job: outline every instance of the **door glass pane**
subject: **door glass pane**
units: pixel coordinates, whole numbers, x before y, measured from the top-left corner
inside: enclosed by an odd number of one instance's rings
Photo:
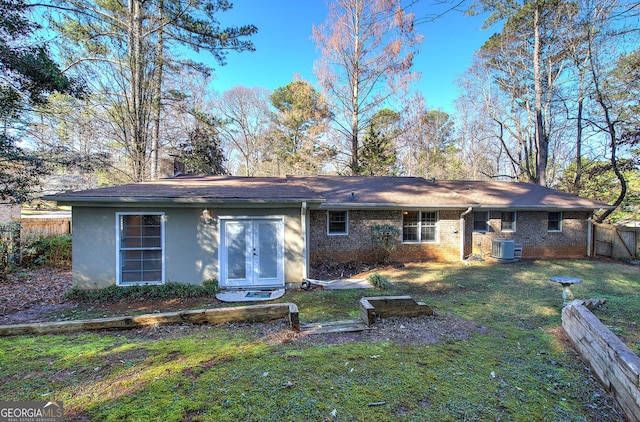
[[[259,261],[258,265],[259,267],[257,272],[258,278],[277,278],[277,251],[278,241],[277,224],[270,222],[259,222],[257,231],[258,241]]]
[[[246,271],[247,253],[247,226],[242,223],[232,223],[230,222],[226,224],[226,241],[228,256],[228,279],[246,279],[247,277]]]

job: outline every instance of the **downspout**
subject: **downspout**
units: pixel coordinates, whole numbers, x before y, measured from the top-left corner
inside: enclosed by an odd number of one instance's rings
[[[468,207],[468,209],[460,215],[460,260],[464,262],[464,257],[465,237],[465,216],[469,214],[473,211],[473,207]]]
[[[302,242],[302,266],[303,264],[302,273],[302,280],[308,279],[308,269],[309,261],[308,250],[307,221],[306,215],[307,209],[307,203],[302,201],[301,208],[301,220]]]
[[[593,214],[587,219],[587,255],[590,259],[591,257],[591,252],[593,249]]]

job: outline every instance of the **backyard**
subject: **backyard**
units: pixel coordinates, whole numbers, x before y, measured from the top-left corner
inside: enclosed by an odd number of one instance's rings
[[[279,420],[471,420],[619,421],[623,417],[609,394],[601,388],[585,363],[574,353],[561,327],[561,288],[548,280],[555,275],[575,276],[585,281],[572,289],[577,298],[605,298],[607,303],[593,312],[638,355],[640,351],[640,267],[617,262],[592,260],[549,260],[501,264],[481,262],[447,264],[425,263],[376,270],[395,284],[386,290],[288,291],[280,301],[297,303],[302,323],[358,318],[358,303],[361,296],[410,295],[435,309],[435,317],[387,318],[363,333],[308,335],[292,333],[284,321],[256,324],[154,326],[143,329],[0,338],[0,398],[4,400],[62,400],[69,420]],[[63,298],[62,292],[69,287],[69,271],[45,269],[16,275],[0,284],[1,293],[14,295],[0,303],[0,323],[50,321],[206,307],[230,306],[209,297],[124,300],[110,297],[83,300]],[[30,300],[31,306],[18,306]]]

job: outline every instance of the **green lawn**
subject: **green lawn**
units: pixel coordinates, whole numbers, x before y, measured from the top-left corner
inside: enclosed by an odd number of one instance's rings
[[[451,338],[439,343],[395,343],[389,340],[370,341],[352,335],[355,341],[334,344],[323,341],[321,337],[297,338],[270,331],[280,328],[281,323],[211,327],[205,326],[179,326],[129,331],[0,338],[0,400],[62,400],[71,420],[153,421],[192,420],[247,420],[300,421],[345,420],[382,421],[388,420],[481,421],[617,421],[621,418],[611,399],[599,386],[586,366],[566,344],[561,330],[561,287],[547,280],[554,275],[580,276],[585,282],[572,289],[576,298],[605,297],[608,304],[594,312],[638,354],[640,350],[638,323],[640,312],[640,268],[611,262],[558,260],[554,261],[525,261],[515,264],[419,264],[379,272],[393,280],[393,288],[383,291],[360,290],[303,292],[290,290],[282,300],[298,304],[302,322],[337,320],[357,317],[357,304],[361,296],[408,294],[434,308],[437,314],[471,320],[485,329],[463,340]]]

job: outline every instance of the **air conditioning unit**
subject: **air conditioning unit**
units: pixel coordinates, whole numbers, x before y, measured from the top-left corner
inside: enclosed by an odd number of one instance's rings
[[[515,243],[513,240],[495,239],[492,242],[492,257],[501,260],[513,260],[515,257]]]
[[[523,259],[522,258],[522,253],[523,245],[519,243],[515,243],[514,246],[514,259],[517,260]]]

